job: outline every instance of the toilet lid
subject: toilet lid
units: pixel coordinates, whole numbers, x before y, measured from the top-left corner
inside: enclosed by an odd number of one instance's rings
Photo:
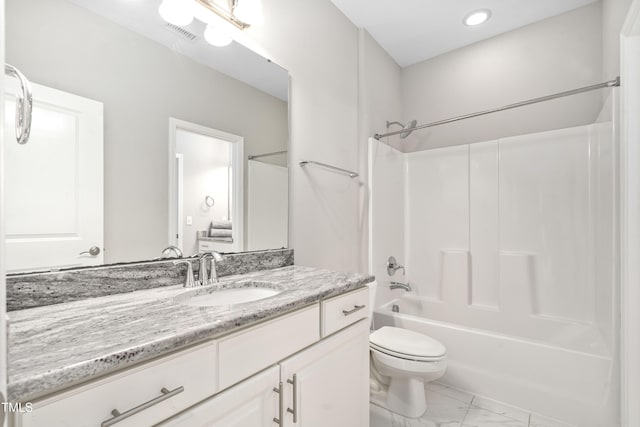
[[[438,341],[420,333],[405,329],[385,326],[377,330],[370,335],[370,343],[372,347],[389,354],[407,358],[427,359],[440,358],[446,354],[446,348]]]

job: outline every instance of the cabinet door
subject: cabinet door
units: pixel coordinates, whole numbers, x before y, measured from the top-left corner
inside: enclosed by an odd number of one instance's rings
[[[195,406],[176,416],[162,422],[157,426],[170,427],[271,427],[275,425],[273,419],[278,417],[278,394],[273,390],[279,385],[279,368],[275,366],[263,372]]]
[[[294,427],[369,427],[368,412],[368,386],[369,370],[368,321],[365,319],[298,354],[284,361],[281,365],[282,380],[285,384],[284,390],[285,408],[284,425]],[[297,412],[297,422],[294,423],[292,412]]]

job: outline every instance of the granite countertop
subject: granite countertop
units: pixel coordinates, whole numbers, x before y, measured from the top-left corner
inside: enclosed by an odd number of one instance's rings
[[[282,291],[275,296],[252,302],[230,306],[192,307],[180,303],[185,297],[185,292],[193,292],[193,288],[186,289],[181,286],[169,286],[10,312],[8,327],[8,400],[24,402],[189,345],[194,344],[305,306],[326,298],[358,288],[373,280],[372,276],[344,273],[299,266],[291,266],[222,278],[219,287],[232,286],[234,282],[251,280],[262,281]]]

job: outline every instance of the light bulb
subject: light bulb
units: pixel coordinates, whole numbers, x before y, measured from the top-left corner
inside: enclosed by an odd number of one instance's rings
[[[465,25],[470,26],[475,26],[483,23],[487,21],[491,16],[491,11],[487,9],[483,9],[481,10],[477,10],[470,13],[465,17],[463,21]]]
[[[210,44],[214,46],[221,47],[229,45],[232,41],[232,39],[229,35],[219,28],[211,25],[207,25],[204,33],[204,37],[206,41]]]
[[[262,0],[238,0],[237,4],[233,11],[234,16],[239,20],[247,24],[252,25],[261,23],[263,18],[262,13]]]
[[[190,24],[193,20],[193,14],[188,4],[180,0],[163,0],[159,7],[159,13],[163,19],[171,24],[178,26],[185,26]]]

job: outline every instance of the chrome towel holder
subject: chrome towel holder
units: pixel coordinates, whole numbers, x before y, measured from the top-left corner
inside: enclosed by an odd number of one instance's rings
[[[5,74],[17,78],[20,84],[21,90],[21,94],[17,95],[16,104],[16,117],[15,121],[16,135],[16,139],[19,144],[26,144],[29,139],[31,128],[33,101],[31,86],[29,82],[23,74],[15,67],[9,64],[5,64]]]
[[[311,160],[302,160],[298,162],[300,166],[303,167],[309,164],[320,166],[329,169],[345,174],[346,174],[351,178],[355,178],[359,176],[359,174],[358,173],[341,168],[320,162],[315,161]]]

